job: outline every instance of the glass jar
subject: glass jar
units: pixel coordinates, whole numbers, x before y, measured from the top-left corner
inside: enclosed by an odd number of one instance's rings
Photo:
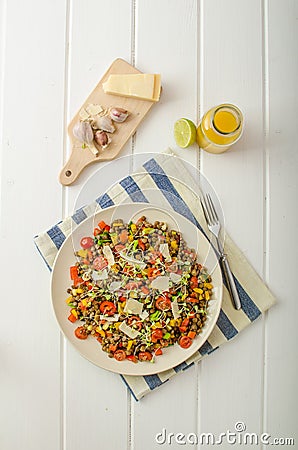
[[[232,145],[241,137],[243,129],[243,116],[239,108],[231,104],[221,104],[221,105],[214,107],[205,113],[197,129],[197,140],[199,147],[208,152],[217,154],[225,152]]]

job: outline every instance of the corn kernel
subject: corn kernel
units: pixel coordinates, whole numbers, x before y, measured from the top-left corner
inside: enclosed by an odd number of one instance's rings
[[[87,328],[88,331],[92,331],[93,327],[92,325],[89,325]]]
[[[74,317],[78,318],[78,314],[76,310],[75,309],[71,309],[71,313]]]
[[[127,350],[130,350],[132,346],[135,342],[134,340],[129,340],[127,346]]]
[[[210,296],[209,291],[206,291],[205,294],[205,299],[208,300],[210,299]]]
[[[135,224],[131,224],[131,230],[134,234],[137,230],[137,228]]]
[[[87,250],[82,249],[78,251],[77,254],[79,256],[83,258],[86,258],[87,254]]]
[[[70,296],[66,299],[66,302],[67,304],[72,302],[73,298],[74,297]]]
[[[210,283],[205,282],[204,284],[204,288],[205,286],[206,288],[211,290],[213,287],[214,286]]]
[[[116,322],[115,324],[114,322],[114,326],[117,330],[120,326],[121,324],[121,322]]]
[[[83,306],[87,306],[87,302],[84,298],[81,302],[81,303]]]
[[[178,245],[176,240],[172,240],[174,241],[171,241],[171,248],[175,250],[178,249]]]
[[[193,288],[194,292],[201,294],[203,293],[203,290],[199,288],[194,288],[194,290]]]
[[[176,320],[175,319],[171,319],[169,323],[171,327],[174,327],[176,323]]]
[[[133,235],[129,235],[128,237],[128,241],[131,242],[134,240],[134,236]]]
[[[111,234],[112,243],[115,245],[118,243],[118,235],[116,234]]]
[[[98,327],[94,330],[98,333],[103,337],[105,337],[105,331],[104,331],[99,327]]]
[[[78,294],[82,294],[84,292],[83,289],[79,288],[78,287],[77,292]]]
[[[160,322],[156,322],[152,327],[152,329],[161,328],[162,328],[162,326]]]

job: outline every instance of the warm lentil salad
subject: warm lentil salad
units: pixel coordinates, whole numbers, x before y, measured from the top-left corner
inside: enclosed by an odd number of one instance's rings
[[[152,224],[143,216],[136,221],[125,224],[121,219],[112,221],[111,227],[101,220],[94,230],[93,237],[83,237],[80,243],[81,249],[76,252],[77,263],[69,269],[72,285],[67,291],[69,295],[66,301],[71,309],[68,319],[73,323],[80,321],[80,325],[74,331],[77,338],[85,340],[90,336],[96,338],[108,356],[118,361],[129,360],[133,362],[144,361],[154,361],[155,356],[161,355],[164,348],[177,343],[183,348],[189,348],[206,321],[208,302],[212,295],[211,277],[203,266],[197,262],[197,255],[194,249],[189,249],[180,232],[168,229],[167,223],[157,221]]]

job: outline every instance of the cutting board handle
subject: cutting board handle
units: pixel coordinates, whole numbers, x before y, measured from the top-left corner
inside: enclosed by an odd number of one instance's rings
[[[84,149],[73,146],[72,151],[68,160],[62,169],[59,176],[59,180],[62,185],[67,186],[72,184],[78,177],[84,168],[88,165],[94,162],[94,157],[88,149]]]

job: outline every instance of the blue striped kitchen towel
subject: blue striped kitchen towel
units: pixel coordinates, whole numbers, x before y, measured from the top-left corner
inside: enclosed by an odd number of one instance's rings
[[[151,202],[163,206],[168,210],[172,209],[186,217],[207,235],[208,233],[197,193],[197,184],[187,168],[172,153],[161,153],[151,158],[138,170],[123,179],[89,205],[76,211],[74,215],[63,220],[45,232],[35,237],[34,241],[40,253],[50,270],[60,247],[75,226],[99,209],[103,209],[113,205],[129,201],[134,202]],[[217,323],[207,341],[194,355],[178,366],[158,374],[147,376],[121,376],[136,400],[151,392],[177,374],[182,372],[214,351],[222,344],[233,338],[241,331],[257,319],[260,315],[274,304],[276,300],[266,285],[252,267],[243,254],[226,233],[225,242],[225,250],[228,256],[243,308],[237,312],[233,307],[228,293],[224,285],[222,306]]]

